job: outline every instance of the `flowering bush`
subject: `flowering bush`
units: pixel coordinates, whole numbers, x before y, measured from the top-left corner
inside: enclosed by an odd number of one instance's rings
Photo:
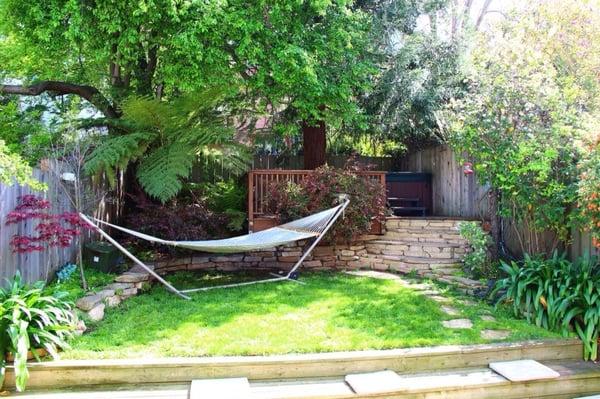
[[[334,168],[326,165],[319,168],[298,183],[285,181],[272,184],[269,189],[269,211],[279,216],[282,223],[331,207],[337,204],[338,195],[343,193],[350,195],[350,203],[345,212],[345,217],[334,225],[332,229],[332,235],[337,239],[351,240],[356,237],[369,231],[374,220],[381,220],[385,213],[385,189],[378,180],[373,180],[359,174],[366,169],[363,166],[351,159],[343,169]]]
[[[593,245],[600,249],[600,137],[591,147],[587,157],[580,163],[581,173],[579,187],[579,202],[580,208],[583,218],[584,226],[591,232]]]
[[[42,251],[49,247],[69,247],[74,237],[78,236],[82,227],[88,227],[86,223],[81,219],[77,213],[66,212],[59,214],[54,214],[50,213],[51,205],[49,201],[40,197],[33,195],[26,195],[19,197],[19,203],[14,210],[7,215],[6,222],[7,225],[20,223],[26,221],[36,221],[38,222],[35,228],[36,235],[15,235],[10,239],[10,244],[13,251],[19,253],[27,253],[37,251]]]

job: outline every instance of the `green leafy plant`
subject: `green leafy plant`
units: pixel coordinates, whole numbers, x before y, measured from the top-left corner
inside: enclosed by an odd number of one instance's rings
[[[580,173],[579,190],[579,207],[583,223],[583,227],[591,233],[592,239],[592,243],[596,248],[600,248],[600,136],[590,145],[589,150],[579,164]]]
[[[479,277],[483,277],[490,278],[497,277],[497,273],[491,261],[488,249],[492,242],[491,237],[483,229],[479,223],[475,222],[461,222],[458,227],[461,236],[466,239],[472,250],[464,255],[463,259],[463,263],[466,271],[472,275]]]
[[[224,214],[228,218],[227,229],[235,233],[242,230],[247,218],[245,200],[246,202],[247,192],[245,185],[239,183],[234,179],[215,183],[203,183],[198,186],[201,193],[201,199],[211,211]]]
[[[25,390],[29,375],[27,368],[27,363],[29,352],[39,361],[39,356],[35,350],[44,348],[52,357],[57,358],[59,349],[68,347],[67,341],[72,337],[76,321],[69,302],[65,300],[65,294],[58,293],[48,294],[44,289],[44,282],[38,282],[32,285],[26,284],[18,272],[13,279],[9,281],[7,288],[0,288],[0,388],[3,384],[8,353],[14,358],[14,367],[16,387],[19,392]]]
[[[112,127],[123,134],[107,138],[91,153],[85,166],[85,171],[97,175],[104,173],[114,182],[115,169],[125,169],[131,162],[137,162],[136,171],[137,179],[146,193],[164,203],[178,194],[183,186],[183,182],[190,174],[194,162],[202,157],[213,158],[226,158],[225,167],[234,173],[242,174],[247,168],[249,158],[244,146],[235,143],[233,136],[234,130],[228,126],[224,103],[224,99],[230,94],[227,90],[214,88],[180,96],[169,102],[147,97],[131,97],[124,101],[121,107],[123,115],[120,119],[108,121]]]
[[[600,330],[600,264],[597,258],[580,258],[572,264],[564,255],[559,255],[555,252],[552,257],[547,259],[527,256],[521,264],[514,262],[501,264],[508,277],[498,281],[494,293],[501,292],[500,302],[511,302],[515,316],[522,316],[538,326],[567,335],[574,329],[584,345],[584,360],[594,360],[598,359],[598,342]]]

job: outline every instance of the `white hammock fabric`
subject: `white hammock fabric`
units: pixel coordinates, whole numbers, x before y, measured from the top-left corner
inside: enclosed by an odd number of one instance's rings
[[[301,240],[315,238],[311,244],[289,272],[285,275],[263,280],[252,281],[218,286],[181,290],[176,288],[154,271],[153,267],[146,265],[121,245],[85,215],[80,213],[80,217],[91,226],[109,242],[121,251],[135,263],[144,269],[172,292],[185,299],[192,299],[186,294],[191,292],[204,291],[220,288],[236,287],[254,284],[282,281],[295,281],[295,273],[302,263],[343,212],[349,204],[348,196],[342,195],[343,203],[340,205],[301,219],[259,232],[233,238],[218,240],[192,241],[178,241],[166,240],[92,218],[97,223],[107,225],[124,232],[145,240],[152,242],[207,252],[222,253],[230,253],[243,252],[270,248]]]
[[[340,205],[321,212],[275,227],[255,233],[226,239],[197,241],[178,241],[166,240],[142,233],[93,218],[98,223],[106,225],[131,235],[151,242],[211,253],[233,253],[254,251],[278,246],[301,240],[317,237],[325,228],[331,219],[342,206]]]

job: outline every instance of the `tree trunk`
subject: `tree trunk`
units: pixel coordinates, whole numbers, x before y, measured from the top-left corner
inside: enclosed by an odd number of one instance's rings
[[[310,170],[318,168],[326,163],[326,126],[324,121],[320,121],[313,125],[309,125],[306,121],[302,123],[304,168]]]

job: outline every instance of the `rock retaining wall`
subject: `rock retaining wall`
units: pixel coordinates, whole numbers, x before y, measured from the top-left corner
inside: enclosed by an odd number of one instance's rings
[[[458,225],[462,220],[438,218],[387,218],[383,235],[367,235],[350,244],[322,245],[316,247],[303,263],[302,270],[348,270],[369,269],[402,273],[413,273],[420,276],[451,284],[467,294],[472,294],[476,291],[485,288],[481,283],[464,277],[460,275],[462,258],[469,249],[468,245],[458,232]],[[201,254],[173,259],[156,261],[151,265],[157,273],[163,275],[178,271],[193,271],[282,270],[286,271],[292,268],[302,255],[306,243],[302,241],[280,247],[233,255],[213,255]],[[91,293],[77,301],[77,307],[88,314],[91,320],[101,320],[106,306],[117,306],[120,302],[144,289],[151,282],[150,275],[139,268],[135,268],[116,278],[114,283],[109,285],[97,293]]]

